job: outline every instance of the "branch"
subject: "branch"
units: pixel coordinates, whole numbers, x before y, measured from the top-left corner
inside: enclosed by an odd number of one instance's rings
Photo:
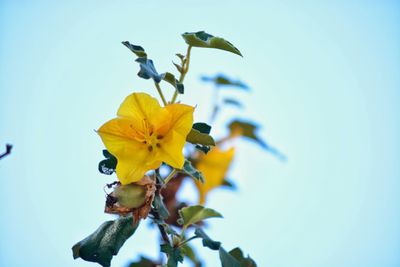
[[[0,154],[0,159],[1,159],[6,156],[10,154],[11,152],[11,150],[13,146],[10,144],[6,144],[6,152],[2,154]]]

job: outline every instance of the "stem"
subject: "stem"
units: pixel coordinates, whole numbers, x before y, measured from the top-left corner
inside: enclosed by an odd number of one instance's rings
[[[180,247],[185,244],[194,239],[199,238],[199,236],[192,236],[192,237],[183,241],[178,244],[178,247]]]
[[[169,175],[164,179],[164,184],[167,184],[175,175],[178,171],[177,169],[173,169]]]
[[[182,65],[182,69],[181,74],[179,79],[179,83],[183,83],[183,81],[189,69],[190,57],[191,50],[192,46],[189,45],[187,51],[185,59],[186,59],[185,64]],[[175,103],[176,100],[179,92],[178,92],[177,88],[174,93],[173,97],[171,101],[171,103]]]
[[[10,154],[11,153],[12,145],[8,144],[6,144],[6,152],[5,152],[2,154],[0,154],[0,159]]]
[[[165,107],[167,104],[167,102],[162,92],[161,88],[158,83],[154,82],[154,83],[159,94],[161,98],[164,105]]]

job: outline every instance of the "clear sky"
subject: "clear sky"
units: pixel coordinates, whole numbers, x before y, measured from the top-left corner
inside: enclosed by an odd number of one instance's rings
[[[136,75],[138,67],[132,55],[120,42],[126,40],[145,47],[159,70],[174,71],[171,62],[175,53],[186,51],[180,32],[202,30],[224,37],[236,45],[243,52],[243,58],[222,51],[193,49],[191,70],[187,77],[185,102],[197,106],[196,121],[207,120],[206,108],[212,96],[212,88],[199,80],[200,74],[214,74],[221,71],[247,82],[253,88],[250,94],[239,92],[235,95],[247,105],[245,111],[226,110],[223,117],[236,116],[253,119],[263,125],[261,135],[288,156],[288,162],[281,162],[252,143],[238,141],[235,164],[229,173],[240,189],[235,193],[219,190],[210,195],[208,205],[221,212],[226,219],[213,219],[207,232],[229,249],[239,246],[256,260],[260,267],[376,267],[400,266],[400,119],[399,115],[400,85],[400,3],[396,1],[223,1],[46,1],[0,0],[0,152],[8,141],[15,146],[12,155],[0,161],[0,221],[0,266],[14,267],[25,266],[95,266],[91,263],[72,259],[71,246],[93,231],[110,216],[103,213],[104,200],[103,185],[111,180],[97,172],[97,164],[101,158],[102,142],[93,130],[112,117],[125,96],[135,91],[155,92],[150,82],[139,79]],[[158,232],[143,223],[136,235],[127,242],[113,262],[115,266],[124,266],[127,261],[140,253],[156,257]],[[219,266],[217,254],[200,249],[210,267]],[[214,131],[217,136],[222,133],[222,128]]]

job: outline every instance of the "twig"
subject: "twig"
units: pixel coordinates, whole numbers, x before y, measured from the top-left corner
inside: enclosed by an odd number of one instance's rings
[[[11,150],[13,146],[10,144],[6,144],[6,152],[0,155],[0,159],[1,159],[6,156],[10,154],[11,152]]]

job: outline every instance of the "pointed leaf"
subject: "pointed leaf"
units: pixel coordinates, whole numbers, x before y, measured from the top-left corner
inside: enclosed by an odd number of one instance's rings
[[[215,142],[213,138],[208,134],[202,133],[199,131],[193,128],[192,128],[188,135],[187,134],[186,141],[187,141],[193,144],[198,144],[202,145],[215,146]]]
[[[222,267],[243,267],[239,264],[241,263],[238,261],[221,246],[219,249],[219,256],[221,261]]]
[[[207,76],[203,76],[202,75],[201,80],[206,82],[210,82],[214,83],[217,87],[218,88],[220,88],[225,87],[223,88],[229,87],[233,88],[240,89],[247,91],[250,89],[248,85],[239,80],[235,80],[223,74],[218,74],[213,77]]]
[[[182,35],[182,36],[187,44],[194,47],[213,48],[228,51],[238,55],[243,56],[242,55],[238,49],[232,44],[226,40],[222,38],[218,37],[216,37],[203,31],[198,31],[200,32],[187,32],[183,34]]]
[[[184,173],[188,175],[194,179],[203,183],[204,183],[204,178],[203,174],[194,167],[193,166],[189,160],[185,159],[184,165],[182,170],[183,172]]]
[[[222,218],[222,215],[218,212],[212,209],[203,207],[204,206],[198,205],[194,205],[196,206],[191,206],[182,208],[179,212],[181,218],[183,223],[183,227],[188,227],[188,226],[199,222],[206,219],[214,217],[218,217]]]
[[[155,194],[154,198],[153,203],[154,208],[157,210],[160,216],[160,219],[165,220],[169,217],[170,214],[169,214],[168,210],[165,205],[162,198],[163,197],[158,194]]]
[[[131,216],[117,218],[117,220],[104,222],[96,231],[72,247],[73,255],[74,259],[81,258],[86,261],[96,262],[105,267],[110,267],[112,257],[117,254],[119,250],[128,238],[133,235],[139,224],[133,225],[133,217]]]
[[[146,54],[144,49],[140,46],[135,45],[131,44],[127,41],[125,41],[121,43],[124,45],[134,53],[135,53],[137,57],[147,58],[147,54]]]
[[[238,100],[230,98],[226,98],[223,100],[224,104],[226,104],[231,105],[239,108],[243,108],[243,106]]]
[[[162,244],[161,247],[161,252],[167,253],[168,257],[167,267],[176,267],[178,264],[178,262],[183,262],[183,256],[182,252],[180,248],[175,248],[168,244]]]

